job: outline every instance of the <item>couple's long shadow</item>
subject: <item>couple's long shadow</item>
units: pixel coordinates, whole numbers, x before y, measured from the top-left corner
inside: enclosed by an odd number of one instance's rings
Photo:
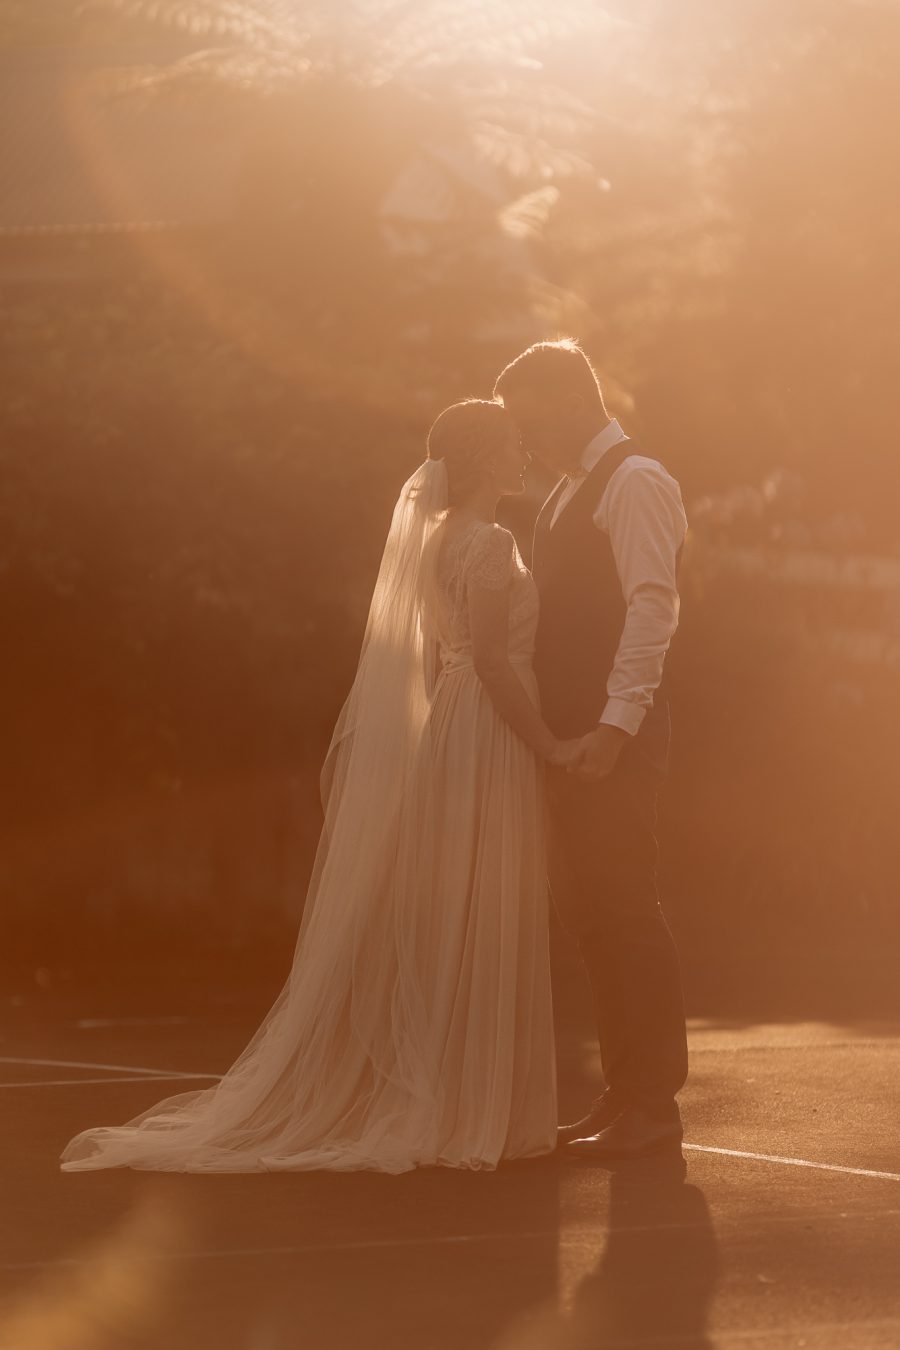
[[[708,1306],[716,1284],[719,1264],[715,1237],[705,1196],[698,1186],[687,1183],[687,1167],[682,1157],[677,1154],[625,1164],[609,1169],[605,1231],[595,1266],[578,1280],[561,1315],[564,1329],[558,1345],[566,1350],[670,1343],[683,1348],[710,1346],[707,1331]],[[567,1236],[563,1232],[562,1250],[565,1255]],[[577,1229],[571,1239],[578,1243]]]
[[[677,1153],[606,1169],[577,1167],[558,1158],[504,1167],[491,1174],[448,1173],[442,1169],[396,1178],[319,1178],[320,1194],[335,1214],[346,1205],[355,1216],[350,1225],[360,1246],[322,1254],[296,1267],[301,1280],[283,1301],[283,1325],[315,1328],[311,1344],[341,1350],[363,1343],[421,1350],[619,1350],[632,1345],[670,1343],[694,1350],[709,1346],[706,1317],[719,1270],[716,1244],[706,1200],[698,1186],[688,1183],[685,1160]],[[349,1235],[342,1223],[339,1244]]]

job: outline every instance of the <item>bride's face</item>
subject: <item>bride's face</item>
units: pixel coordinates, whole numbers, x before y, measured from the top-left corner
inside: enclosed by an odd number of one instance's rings
[[[524,491],[526,484],[526,472],[532,456],[523,448],[521,434],[517,426],[510,417],[507,435],[493,462],[495,486],[501,495],[516,495]]]

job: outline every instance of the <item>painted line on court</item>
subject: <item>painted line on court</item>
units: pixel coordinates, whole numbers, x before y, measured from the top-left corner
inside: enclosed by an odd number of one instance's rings
[[[778,1345],[793,1347],[812,1344],[805,1338],[838,1332],[844,1336],[843,1346],[852,1346],[863,1332],[892,1330],[900,1327],[900,1318],[874,1318],[852,1322],[831,1322],[798,1324],[785,1329],[720,1330],[716,1332],[716,1343],[726,1347],[737,1342],[748,1343],[763,1341],[770,1347]],[[611,1350],[638,1350],[643,1347],[668,1346],[682,1346],[689,1350],[699,1343],[693,1334],[689,1336],[657,1337],[634,1340],[607,1342]],[[879,1345],[887,1344],[879,1340]]]
[[[72,1086],[99,1085],[139,1082],[148,1083],[166,1081],[186,1081],[206,1079],[218,1081],[222,1075],[176,1073],[178,1074],[155,1074],[151,1076],[144,1074],[128,1076],[97,1078],[75,1078],[67,1080],[19,1081],[0,1084],[0,1090],[12,1088],[68,1087]]]
[[[900,1181],[900,1173],[873,1170],[788,1157],[702,1145],[684,1143],[683,1148],[687,1150],[748,1159],[776,1164],[839,1172],[840,1173]]]
[[[878,1039],[803,1041],[779,1043],[751,1042],[723,1045],[695,1044],[689,1034],[689,1052],[691,1056],[702,1054],[723,1055],[738,1055],[746,1052],[765,1053],[804,1053],[812,1051],[842,1049],[857,1049],[892,1050],[900,1049],[900,1039],[895,1035],[887,1035]],[[586,1041],[579,1046],[567,1049],[559,1054],[559,1064],[583,1066],[585,1059],[599,1062],[600,1054],[595,1042]]]
[[[555,1228],[533,1231],[510,1231],[476,1234],[445,1235],[429,1237],[391,1238],[339,1243],[304,1244],[254,1248],[201,1249],[181,1251],[134,1253],[116,1256],[115,1260],[131,1263],[306,1255],[323,1255],[391,1249],[473,1245],[481,1243],[520,1241],[550,1241],[562,1247],[584,1247],[582,1233],[562,1234]],[[107,1259],[103,1252],[93,1256],[60,1257],[39,1261],[0,1263],[0,1271],[19,1271],[52,1267],[92,1265]],[[701,1221],[647,1225],[616,1225],[613,1231],[617,1234],[694,1230],[708,1231],[708,1223]],[[766,1222],[779,1218],[792,1223],[808,1223],[808,1215],[767,1216]],[[730,1221],[735,1226],[745,1226],[747,1220],[735,1218]],[[873,1215],[857,1216],[869,1219]],[[892,1215],[898,1211],[885,1211]]]
[[[157,1017],[92,1018],[83,1018],[75,1021],[74,1026],[79,1029],[137,1026],[180,1025],[187,1024],[191,1020],[184,1016],[161,1016]]]
[[[189,1078],[217,1076],[206,1074],[197,1074],[160,1068],[156,1069],[139,1066],[49,1059],[23,1058],[0,1056],[0,1063],[48,1067],[80,1068],[156,1077],[161,1076],[172,1078],[182,1077]]]
[[[288,1255],[325,1254],[406,1247],[420,1247],[471,1244],[496,1241],[554,1239],[559,1231],[555,1229],[532,1232],[511,1232],[374,1240],[333,1244],[307,1244],[275,1247],[205,1250],[133,1254],[125,1256],[116,1255],[116,1259],[130,1262],[155,1261],[174,1261]],[[44,1261],[16,1263],[0,1263],[0,1270],[7,1271],[44,1268],[43,1267],[93,1264],[104,1257],[60,1257]]]
[[[749,1051],[764,1052],[790,1052],[841,1049],[858,1049],[867,1048],[874,1049],[895,1048],[898,1043],[896,1035],[887,1035],[879,1040],[872,1039],[790,1042],[779,1043],[751,1042],[721,1046],[690,1044],[690,1053],[739,1054]]]

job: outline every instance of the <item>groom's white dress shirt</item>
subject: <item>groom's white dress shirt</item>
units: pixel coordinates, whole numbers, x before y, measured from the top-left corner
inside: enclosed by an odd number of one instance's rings
[[[607,702],[599,721],[617,726],[633,736],[637,732],[661,679],[665,656],[678,623],[679,604],[674,561],[688,527],[678,483],[659,462],[641,455],[630,456],[615,470],[593,513],[594,526],[608,535],[627,608],[625,624],[606,689]],[[579,463],[585,474],[592,470],[610,448],[627,438],[615,418],[586,446]],[[583,475],[571,477],[560,495],[551,520],[551,529],[584,480]]]

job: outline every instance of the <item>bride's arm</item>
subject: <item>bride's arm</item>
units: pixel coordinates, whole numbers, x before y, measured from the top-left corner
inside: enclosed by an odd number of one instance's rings
[[[540,756],[553,762],[564,762],[568,743],[559,741],[547,727],[508,658],[509,589],[496,589],[474,584],[469,587],[469,613],[474,665],[477,674],[496,709],[518,735]]]

